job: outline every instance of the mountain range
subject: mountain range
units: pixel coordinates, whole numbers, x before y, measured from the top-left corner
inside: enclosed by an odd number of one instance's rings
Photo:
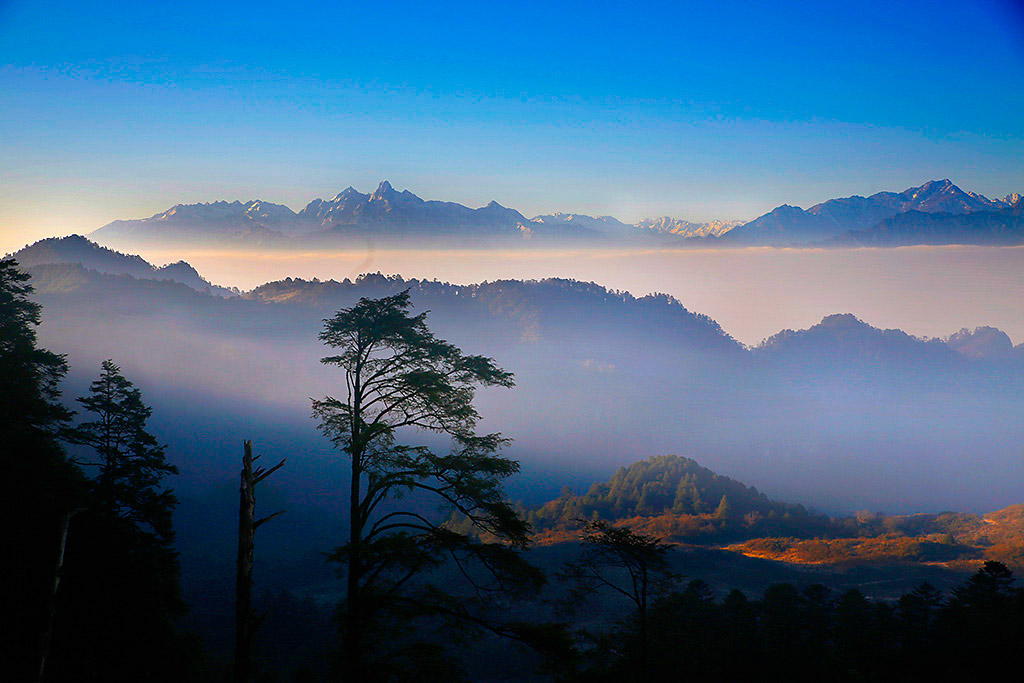
[[[935,245],[952,244],[1007,245],[1024,243],[1024,203],[1019,198],[1014,205],[1002,209],[973,211],[964,213],[909,211],[892,216],[867,229],[850,231],[824,242],[829,246],[849,247],[853,246],[888,247],[927,244]]]
[[[668,216],[628,224],[608,215],[595,217],[573,213],[551,213],[530,218],[495,201],[476,209],[453,202],[424,200],[408,190],[398,191],[386,179],[369,195],[349,187],[328,200],[316,198],[297,213],[286,206],[259,200],[178,205],[148,218],[115,221],[89,234],[94,240],[117,245],[145,242],[209,242],[271,246],[323,246],[367,239],[402,246],[521,242],[525,240],[607,244],[624,242],[645,244],[802,247],[899,246],[918,244],[983,244],[1000,245],[1024,243],[1020,195],[1014,194],[995,200],[963,190],[946,178],[897,192],[831,199],[805,209],[785,204],[749,222],[718,220],[700,224]]]
[[[532,222],[516,210],[504,207],[494,201],[481,208],[474,209],[452,202],[424,200],[407,190],[397,191],[386,179],[369,195],[349,187],[328,200],[315,199],[297,213],[288,207],[259,200],[180,205],[145,219],[115,221],[89,234],[98,240],[163,241],[212,239],[268,245],[327,243],[365,237],[402,239],[468,237],[493,238],[530,238],[538,235],[562,237],[597,237],[602,233],[568,215],[564,221],[544,216]],[[586,218],[593,224],[601,220]]]
[[[922,243],[970,243],[989,243],[983,236],[975,238],[970,229],[947,232],[920,230],[920,226],[928,224],[932,216],[964,216],[978,214],[998,223],[1004,218],[1004,214],[1021,201],[1017,194],[998,200],[991,200],[979,194],[962,190],[948,179],[929,182],[900,192],[879,192],[868,197],[856,196],[829,200],[804,210],[790,205],[783,205],[764,215],[723,235],[721,242],[748,246],[794,246],[823,243],[834,246],[853,245],[870,242],[875,246],[897,246]],[[896,220],[902,227],[901,238],[894,242],[885,238],[889,231],[882,227],[873,240],[865,235],[890,220]],[[1018,243],[1024,240],[1024,232],[1008,230],[1005,243]],[[866,234],[858,240],[849,234],[854,232]],[[916,236],[920,232],[930,234],[930,238]]]
[[[646,219],[634,225],[624,223],[611,216],[594,217],[575,213],[552,213],[528,218],[518,211],[493,202],[476,209],[452,202],[423,200],[408,190],[398,191],[386,179],[369,195],[349,187],[328,200],[316,198],[296,213],[286,206],[259,200],[179,205],[145,219],[115,221],[92,232],[89,236],[102,241],[163,241],[212,239],[272,246],[296,242],[307,243],[342,241],[348,238],[363,237],[411,239],[465,237],[499,239],[594,239],[623,238],[643,239],[650,236],[701,237],[720,234],[741,222],[735,221],[692,222],[672,218]]]

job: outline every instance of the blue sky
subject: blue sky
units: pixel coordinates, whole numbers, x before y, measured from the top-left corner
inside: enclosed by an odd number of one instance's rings
[[[831,197],[896,189],[947,176],[964,188],[997,197],[1024,187],[1024,10],[1013,0],[965,2],[581,3],[242,3],[34,2],[0,0],[0,250],[44,236],[93,229],[112,219],[149,215],[178,202],[260,198],[299,208],[315,196],[330,196],[349,185],[368,192],[384,177],[423,196],[480,205],[494,199],[530,214],[559,210],[614,215],[627,220],[666,214],[692,219],[753,217],[783,202],[806,206]]]

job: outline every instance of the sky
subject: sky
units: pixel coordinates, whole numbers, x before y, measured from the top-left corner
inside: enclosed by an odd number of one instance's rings
[[[350,184],[367,193],[384,178],[423,197],[481,206],[493,199],[531,215],[556,211],[608,214],[630,221],[663,214],[693,220],[753,218],[784,202],[806,207],[827,198],[902,189],[947,176],[963,188],[995,197],[1024,190],[1024,3],[1014,0],[863,2],[433,3],[116,2],[96,3],[0,0],[0,252],[44,237],[92,230],[114,219],[146,217],[177,203],[258,198],[300,208],[316,197],[330,197]]]

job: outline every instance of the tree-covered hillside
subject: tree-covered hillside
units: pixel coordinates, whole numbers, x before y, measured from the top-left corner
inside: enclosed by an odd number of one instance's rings
[[[830,520],[803,507],[773,501],[756,489],[728,477],[719,475],[690,458],[662,454],[621,468],[606,482],[593,484],[585,494],[579,496],[566,488],[560,497],[530,512],[528,518],[538,532],[555,532],[549,539],[559,540],[558,532],[574,528],[582,520],[630,521],[630,525],[676,540],[742,535],[756,535],[773,530],[799,535],[827,533],[832,529]]]

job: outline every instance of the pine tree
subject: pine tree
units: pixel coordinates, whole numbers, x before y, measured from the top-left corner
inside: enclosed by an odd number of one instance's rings
[[[140,390],[121,374],[120,368],[110,359],[103,361],[100,378],[90,385],[89,394],[77,400],[95,418],[80,424],[68,433],[71,442],[92,447],[97,459],[87,464],[99,467],[95,487],[99,505],[121,518],[131,520],[139,531],[156,535],[162,543],[173,541],[171,519],[176,500],[173,492],[160,487],[165,476],[178,473],[178,469],[166,461],[164,449],[145,428],[153,410],[143,403]]]
[[[67,576],[57,634],[61,647],[56,647],[51,680],[174,681],[181,677],[180,667],[188,665],[176,649],[182,645],[175,632],[175,620],[185,611],[180,592],[178,556],[173,546],[172,514],[177,498],[162,484],[165,477],[178,471],[166,459],[163,448],[145,426],[153,411],[143,403],[140,391],[122,375],[118,366],[108,359],[102,365],[100,377],[90,385],[88,394],[78,399],[87,419],[66,433],[69,442],[90,448],[93,455],[78,462],[95,469],[96,475],[91,479],[88,506],[77,515],[68,542]]]
[[[716,519],[722,520],[726,520],[732,515],[732,509],[726,495],[724,493],[715,512]]]
[[[338,352],[321,360],[344,371],[344,397],[313,401],[313,412],[322,430],[348,458],[351,476],[349,491],[349,540],[331,556],[345,567],[347,579],[342,625],[346,681],[401,680],[414,676],[419,680],[443,669],[444,657],[437,645],[415,636],[416,617],[434,618],[427,636],[435,639],[438,621],[529,641],[528,629],[492,618],[496,599],[539,588],[544,576],[522,560],[516,551],[526,546],[528,527],[504,495],[502,481],[520,470],[518,464],[497,453],[506,442],[499,434],[475,434],[478,413],[472,405],[476,386],[512,387],[514,378],[487,357],[466,355],[454,345],[436,338],[425,324],[425,313],[410,315],[409,290],[381,299],[364,299],[327,320],[320,339]],[[424,447],[398,444],[399,431],[412,428],[450,436],[452,451],[441,456]],[[455,597],[425,578],[448,562],[466,580],[469,596]],[[395,501],[411,493],[430,497],[459,520],[456,526]],[[401,638],[393,626],[402,623]]]
[[[33,438],[40,433],[53,435],[67,422],[71,414],[59,401],[59,383],[67,372],[67,364],[63,356],[37,347],[35,329],[41,321],[41,306],[28,298],[34,289],[28,283],[30,276],[17,268],[17,262],[12,258],[0,259],[0,388],[0,428],[9,448],[13,439]],[[7,447],[6,453],[14,456],[14,451]]]
[[[3,539],[4,561],[0,563],[0,589],[3,593],[0,612],[0,656],[4,673],[12,680],[31,680],[39,676],[40,662],[50,650],[49,626],[52,622],[54,588],[59,579],[57,568],[62,528],[72,512],[83,503],[86,485],[81,472],[67,457],[57,435],[72,415],[60,402],[59,382],[67,372],[65,357],[38,347],[35,328],[40,324],[41,306],[29,298],[33,291],[27,273],[20,271],[14,258],[0,259],[0,468],[0,535]]]

